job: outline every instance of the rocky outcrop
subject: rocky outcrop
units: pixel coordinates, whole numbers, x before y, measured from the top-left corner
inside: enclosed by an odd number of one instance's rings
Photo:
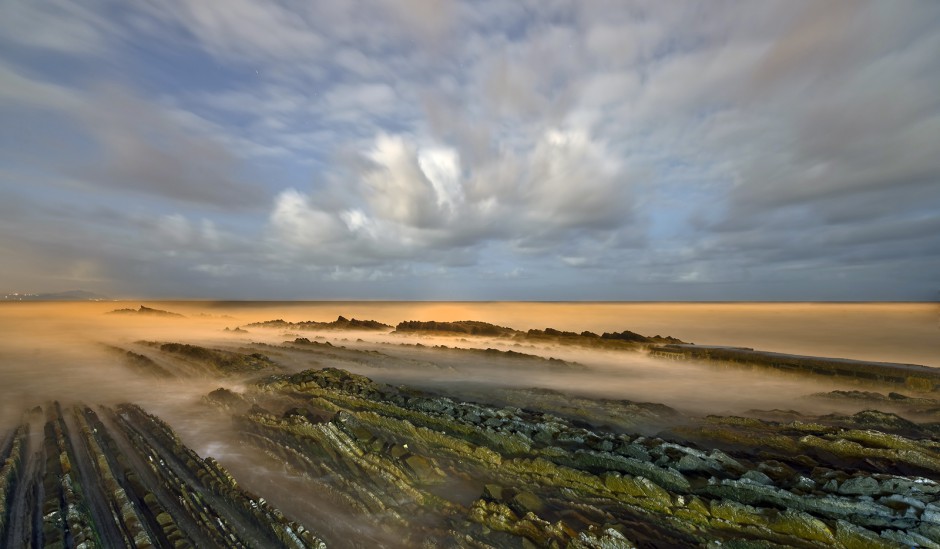
[[[392,326],[373,320],[359,320],[354,318],[348,319],[343,316],[338,316],[337,320],[330,322],[304,321],[296,322],[290,322],[279,319],[253,323],[246,325],[251,327],[274,328],[296,330],[360,330],[383,331],[392,329]]]
[[[3,497],[0,518],[0,547],[60,547],[69,548],[120,547],[184,549],[198,547],[242,548],[246,547],[325,548],[325,544],[309,529],[288,519],[265,500],[240,488],[230,474],[211,458],[203,459],[183,444],[169,426],[135,406],[126,404],[115,411],[103,407],[100,414],[82,405],[67,412],[56,403],[46,406],[46,420],[36,418],[14,431],[0,473],[0,493]],[[42,426],[43,437],[32,442],[27,435],[33,421]]]
[[[181,314],[172,312],[148,307],[142,305],[137,309],[125,308],[111,311],[106,314],[131,315],[137,315],[153,317],[178,318],[186,318]]]
[[[736,546],[759,547],[940,547],[940,462],[932,426],[873,409],[850,415],[802,416],[786,422],[734,416],[685,417],[664,405],[576,397],[539,389],[513,389],[497,394],[499,405],[403,386],[390,386],[335,367],[261,377],[241,392],[220,388],[206,395],[205,402],[230,414],[239,439],[253,455],[252,465],[289,475],[296,488],[329,506],[329,512],[306,514],[301,522],[287,518],[261,495],[246,491],[220,462],[196,455],[164,421],[133,404],[100,408],[45,406],[45,414],[26,416],[23,426],[0,436],[0,545],[76,547],[323,547],[324,540],[341,547],[373,543],[387,546],[550,547]],[[362,540],[333,532],[337,514],[361,527]],[[659,420],[672,425],[666,432],[639,434],[637,426]]]
[[[426,321],[403,321],[396,326],[395,332],[400,333],[428,332],[435,333],[498,337],[507,337],[519,334],[517,330],[480,321],[462,321],[448,322]]]
[[[106,345],[105,348],[111,351],[120,358],[123,365],[135,373],[157,378],[170,378],[175,376],[172,373],[158,364],[148,356],[132,351],[113,346]]]
[[[600,335],[589,331],[578,333],[547,328],[543,330],[532,329],[516,338],[533,342],[549,342],[562,345],[570,345],[611,350],[639,350],[646,349],[663,344],[681,344],[685,342],[670,336],[646,336],[627,330],[620,332],[606,332]]]
[[[247,354],[217,349],[213,349],[189,344],[173,343],[139,342],[154,348],[177,359],[205,374],[228,376],[248,374],[281,369],[278,365],[265,355],[260,353],[251,353]]]
[[[611,332],[600,335],[587,331],[578,333],[551,328],[539,329],[531,329],[525,332],[480,321],[437,322],[433,321],[408,321],[397,324],[396,333],[438,333],[444,335],[466,335],[511,338],[522,341],[549,341],[560,344],[596,347],[633,349],[635,344],[678,344],[683,342],[677,338],[657,336],[648,337],[626,330],[622,332]]]
[[[874,430],[871,416],[850,416],[784,424],[745,418],[713,417],[674,428],[666,438],[612,432],[527,407],[495,407],[376,383],[367,378],[334,368],[267,377],[248,396],[262,406],[236,419],[245,439],[335,494],[336,499],[365,519],[403,532],[405,546],[429,539],[435,545],[582,547],[657,543],[672,546],[692,546],[746,539],[758,546],[835,547],[898,547],[902,544],[936,546],[940,530],[933,509],[939,509],[940,485],[929,478],[940,475],[933,442]],[[478,496],[468,502],[450,496],[456,486],[475,485]],[[288,397],[299,406],[277,413],[276,400]]]
[[[920,365],[877,362],[846,359],[794,355],[762,351],[746,348],[668,344],[658,347],[651,351],[651,356],[670,359],[692,359],[724,364],[768,368],[805,375],[809,374],[831,377],[850,378],[866,382],[901,386],[913,391],[928,392],[940,387],[940,369]]]

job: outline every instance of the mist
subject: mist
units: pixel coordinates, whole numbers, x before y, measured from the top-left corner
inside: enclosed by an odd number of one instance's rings
[[[0,420],[5,426],[16,422],[22,410],[49,401],[105,403],[136,401],[167,414],[198,401],[205,393],[220,386],[238,388],[244,379],[193,376],[138,341],[177,342],[222,349],[250,348],[258,352],[272,351],[253,344],[278,345],[270,357],[287,371],[298,371],[319,365],[347,369],[387,383],[443,388],[459,393],[461,387],[546,388],[603,398],[662,403],[691,414],[737,413],[754,408],[797,409],[811,405],[799,398],[813,393],[857,387],[855,383],[736,368],[720,368],[708,363],[663,361],[638,352],[615,352],[549,344],[518,344],[497,338],[428,336],[369,331],[343,332],[332,330],[291,333],[267,328],[249,328],[246,333],[226,332],[230,328],[272,319],[329,321],[341,315],[395,324],[404,320],[482,320],[523,330],[548,327],[577,331],[633,330],[648,335],[669,335],[699,344],[723,344],[802,354],[935,365],[940,352],[936,306],[928,304],[600,304],[578,303],[222,303],[166,302],[146,304],[185,315],[173,318],[107,313],[137,304],[97,302],[93,303],[6,303],[0,306]],[[130,370],[113,347],[146,354],[182,378],[157,379]],[[279,346],[297,335],[356,351],[380,353],[329,358]],[[468,349],[498,349],[575,363],[569,369],[435,347]]]
[[[480,320],[521,330],[550,327],[574,331],[634,331],[647,335],[671,336],[699,344],[726,344],[802,354],[933,364],[937,357],[936,310],[927,304],[621,304],[560,303],[246,303],[168,302],[143,304],[178,316],[111,311],[138,307],[138,303],[98,302],[92,303],[3,303],[0,311],[0,426],[10,430],[23,421],[25,411],[57,400],[63,405],[115,406],[128,401],[165,420],[199,456],[216,458],[247,488],[261,492],[291,518],[315,528],[338,546],[397,546],[396,530],[376,527],[381,518],[368,521],[344,520],[355,511],[333,492],[338,479],[309,477],[244,441],[244,434],[233,423],[233,411],[209,405],[205,395],[221,387],[239,395],[253,395],[259,377],[330,368],[361,374],[377,382],[495,407],[541,408],[576,418],[586,412],[612,430],[652,436],[711,414],[723,416],[786,413],[811,415],[850,414],[866,409],[870,403],[812,397],[835,390],[890,391],[873,383],[687,360],[675,361],[652,357],[643,350],[597,349],[551,341],[399,332],[387,330],[284,329],[249,325],[269,320],[329,322],[340,315],[394,325],[405,320]],[[263,357],[261,372],[212,370],[165,344],[190,345],[231,356]],[[652,413],[626,418],[608,410],[632,403]],[[266,406],[279,415],[295,405],[289,399],[269,399]],[[477,495],[477,480],[467,479],[467,506]],[[456,495],[465,488],[453,483],[448,492]]]

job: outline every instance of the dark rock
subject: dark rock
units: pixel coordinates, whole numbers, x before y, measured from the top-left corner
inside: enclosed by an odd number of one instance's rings
[[[842,494],[853,495],[861,495],[870,496],[879,492],[880,486],[878,481],[871,477],[865,476],[860,477],[854,477],[847,480],[838,487],[838,492]]]
[[[485,484],[484,487],[483,496],[488,499],[494,501],[503,501],[503,493],[504,491],[502,486],[495,484]]]
[[[542,500],[538,496],[531,492],[525,491],[520,491],[512,499],[514,506],[519,508],[522,514],[530,512],[538,514],[543,510],[545,506]]]

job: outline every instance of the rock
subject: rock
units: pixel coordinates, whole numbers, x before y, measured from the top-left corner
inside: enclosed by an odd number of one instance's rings
[[[799,476],[796,482],[794,483],[793,488],[804,491],[810,491],[815,489],[817,485],[813,479],[803,476]]]
[[[933,548],[940,547],[937,543],[930,539],[915,532],[906,532],[895,530],[886,530],[881,532],[881,537],[887,540],[898,542],[905,547],[929,547]]]
[[[709,458],[719,463],[725,471],[734,473],[743,474],[746,470],[740,463],[720,450],[715,449],[709,454]]]
[[[893,413],[884,412],[877,410],[865,410],[855,414],[851,417],[854,423],[861,426],[872,427],[882,430],[896,431],[897,430],[919,430],[916,424]]]
[[[777,518],[771,522],[770,527],[773,531],[786,534],[791,535],[800,539],[817,541],[829,544],[835,544],[835,538],[826,524],[809,514],[804,512],[792,510],[787,510],[777,516]]]
[[[916,478],[912,479],[900,477],[892,477],[882,481],[880,487],[880,491],[884,493],[920,494],[932,494],[930,495],[940,494],[940,485],[930,479],[920,478]]]
[[[615,451],[619,454],[643,461],[648,461],[651,457],[646,448],[639,444],[635,443],[624,443]]]
[[[707,462],[693,455],[683,455],[676,463],[676,468],[681,472],[706,471],[709,469]]]
[[[773,480],[765,474],[757,470],[748,471],[741,476],[741,480],[745,480],[756,484],[765,485],[773,485]]]
[[[864,477],[854,477],[847,480],[838,487],[838,492],[842,494],[851,495],[865,495],[869,496],[878,493],[880,486],[878,481],[871,477],[866,476]]]
[[[871,531],[843,520],[837,520],[836,525],[835,538],[838,543],[847,549],[901,549],[905,547],[886,539]]]
[[[758,508],[732,501],[724,500],[713,500],[710,507],[710,512],[713,517],[735,524],[742,525],[752,525],[764,527],[768,526],[768,520],[761,512]]]
[[[935,504],[931,503],[926,505],[924,510],[920,517],[922,521],[934,524],[935,525],[940,525],[940,508]]]
[[[576,539],[572,540],[567,547],[567,549],[635,549],[636,545],[631,542],[621,533],[611,528],[608,528],[602,532],[598,532],[591,530],[581,532]]]
[[[484,486],[483,497],[490,500],[497,501],[503,501],[503,487],[499,485],[495,484],[486,484]]]
[[[422,483],[430,483],[442,480],[442,473],[439,472],[428,459],[418,455],[410,455],[404,460],[408,467],[415,475],[418,481]]]
[[[512,499],[513,504],[523,511],[523,514],[530,512],[538,514],[544,509],[544,504],[538,496],[531,492],[525,491],[520,491]]]

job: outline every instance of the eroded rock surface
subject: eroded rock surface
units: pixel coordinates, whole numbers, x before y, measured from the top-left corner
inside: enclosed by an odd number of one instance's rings
[[[749,547],[936,547],[940,536],[938,445],[926,434],[906,436],[861,425],[865,416],[779,423],[749,418],[715,416],[691,421],[658,437],[616,433],[536,409],[491,406],[373,382],[366,377],[331,368],[267,377],[242,396],[253,407],[234,416],[244,440],[309,480],[311,488],[330,492],[338,503],[363,521],[402,532],[402,546],[549,547],[711,546],[750,543]]]
[[[123,405],[115,409],[78,406],[66,409],[55,402],[25,417],[22,425],[10,433],[2,447],[0,475],[0,547],[120,548],[262,547],[325,548],[325,543],[305,527],[289,519],[259,496],[243,490],[229,473],[212,458],[203,459],[184,444],[168,425],[134,405]],[[41,433],[41,437],[30,437],[30,432]]]
[[[134,403],[108,407],[51,403],[25,414],[21,425],[0,434],[0,547],[497,547],[501,548],[720,547],[940,547],[940,430],[930,414],[938,402],[932,395],[850,390],[811,396],[814,402],[854,403],[852,412],[811,416],[804,410],[775,410],[695,417],[661,404],[609,399],[526,386],[387,385],[337,367],[305,369],[314,363],[364,365],[371,376],[407,366],[438,374],[449,359],[488,364],[493,368],[515,368],[516,375],[538,372],[565,373],[580,365],[515,352],[421,347],[400,356],[387,344],[382,352],[304,339],[281,346],[258,344],[222,349],[179,343],[142,343],[135,352],[112,347],[131,371],[170,378],[151,381],[164,389],[202,375],[225,385],[195,399],[194,406],[233,430],[236,440],[218,454],[199,456],[164,421]],[[575,334],[581,337],[627,345],[635,342]],[[284,504],[298,499],[316,502],[302,507]]]

